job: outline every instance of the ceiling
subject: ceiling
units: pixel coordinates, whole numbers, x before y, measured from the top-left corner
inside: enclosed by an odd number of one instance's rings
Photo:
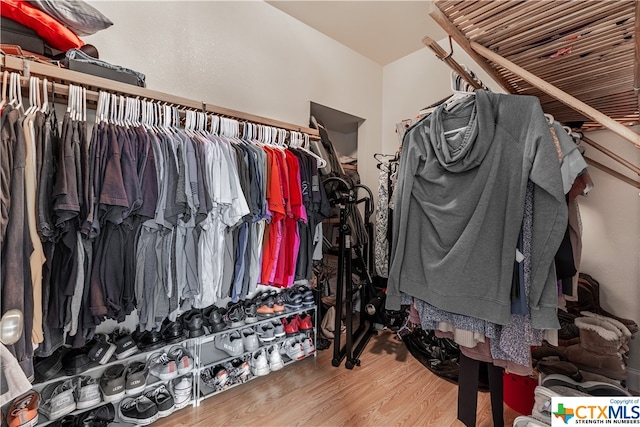
[[[266,1],[271,5],[381,65],[386,65],[424,47],[421,41],[424,36],[429,36],[436,40],[446,37],[446,33],[428,16],[433,7],[432,1],[310,1]]]

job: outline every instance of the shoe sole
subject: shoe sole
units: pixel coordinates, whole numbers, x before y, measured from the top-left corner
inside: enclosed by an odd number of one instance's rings
[[[168,374],[163,374],[150,372],[150,374],[156,377],[162,381],[166,381],[171,380],[178,377],[180,375],[178,371],[176,370],[175,372]]]
[[[134,346],[133,348],[129,349],[122,353],[118,354],[116,354],[116,359],[121,360],[125,358],[129,357],[135,354],[140,350]]]
[[[270,365],[270,370],[272,371],[276,371],[282,369],[284,367],[284,363],[282,361],[274,365]]]
[[[189,405],[191,398],[191,396],[189,396],[189,398],[183,402],[179,403],[175,403],[174,406],[175,410],[179,410],[184,408]]]
[[[79,409],[86,409],[99,404],[103,402],[101,397],[97,397],[96,399],[89,401],[80,401],[76,403],[76,408]]]
[[[269,374],[270,370],[268,366],[266,367],[257,369],[252,367],[252,371],[255,376],[265,376]]]
[[[146,387],[146,380],[145,383],[138,387],[131,389],[125,389],[125,394],[129,396],[142,393]]]
[[[175,403],[174,406],[172,408],[162,411],[159,410],[158,413],[158,418],[163,418],[168,416],[172,414],[175,410]]]
[[[44,415],[51,421],[59,419],[72,412],[76,410],[76,406],[74,401],[74,405],[57,411],[58,412],[53,412],[43,411]]]
[[[130,423],[136,425],[148,425],[154,422],[159,418],[158,414],[156,414],[150,418],[144,419],[133,418],[126,416],[121,412],[120,408],[118,408],[118,414],[121,422]]]
[[[111,358],[114,354],[117,348],[115,344],[111,344],[109,348],[103,357],[97,362],[102,365],[107,363]]]
[[[178,369],[178,376],[181,376],[188,373],[192,372],[193,368],[193,366],[192,364],[189,368],[185,369]]]
[[[116,402],[123,399],[125,396],[125,390],[120,393],[108,396],[103,393],[103,399],[105,403],[111,403]]]

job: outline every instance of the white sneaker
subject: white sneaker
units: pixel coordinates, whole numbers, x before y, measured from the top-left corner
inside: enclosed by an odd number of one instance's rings
[[[181,377],[172,380],[172,390],[174,399],[175,409],[181,409],[188,405],[191,399],[192,391],[193,378],[189,375]]]
[[[282,344],[285,350],[287,356],[294,361],[303,359],[305,356],[303,344],[297,341],[296,338],[288,338]]]
[[[276,371],[284,367],[284,363],[280,354],[279,349],[279,345],[275,344],[270,346],[267,351],[268,353],[269,367],[271,371]]]
[[[255,376],[263,376],[269,374],[270,371],[269,366],[264,348],[263,348],[256,352],[255,352],[251,359],[251,367],[252,371]]]
[[[311,356],[311,355],[315,354],[315,346],[314,341],[312,338],[305,335],[301,335],[300,338],[302,342],[305,357]]]
[[[246,328],[241,331],[243,339],[243,343],[245,351],[255,352],[260,346],[259,340],[257,335],[253,329],[249,328]]]

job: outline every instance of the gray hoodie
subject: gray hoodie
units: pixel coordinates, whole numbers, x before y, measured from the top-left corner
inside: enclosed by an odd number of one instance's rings
[[[446,311],[471,316],[504,325],[510,321],[510,296],[516,248],[524,210],[524,200],[528,179],[535,183],[533,226],[531,288],[528,303],[534,328],[553,329],[560,327],[556,316],[557,296],[554,257],[566,229],[567,213],[558,158],[548,126],[537,97],[498,94],[480,90],[448,111],[444,104],[410,128],[404,138],[395,201],[391,260],[386,305],[388,309],[399,309],[401,292],[416,297]]]

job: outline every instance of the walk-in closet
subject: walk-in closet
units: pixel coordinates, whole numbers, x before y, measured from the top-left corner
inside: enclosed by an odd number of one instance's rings
[[[0,0],[0,422],[2,426],[402,426],[529,427],[638,423],[640,418],[640,197],[640,8],[634,0],[464,1],[208,1]]]

